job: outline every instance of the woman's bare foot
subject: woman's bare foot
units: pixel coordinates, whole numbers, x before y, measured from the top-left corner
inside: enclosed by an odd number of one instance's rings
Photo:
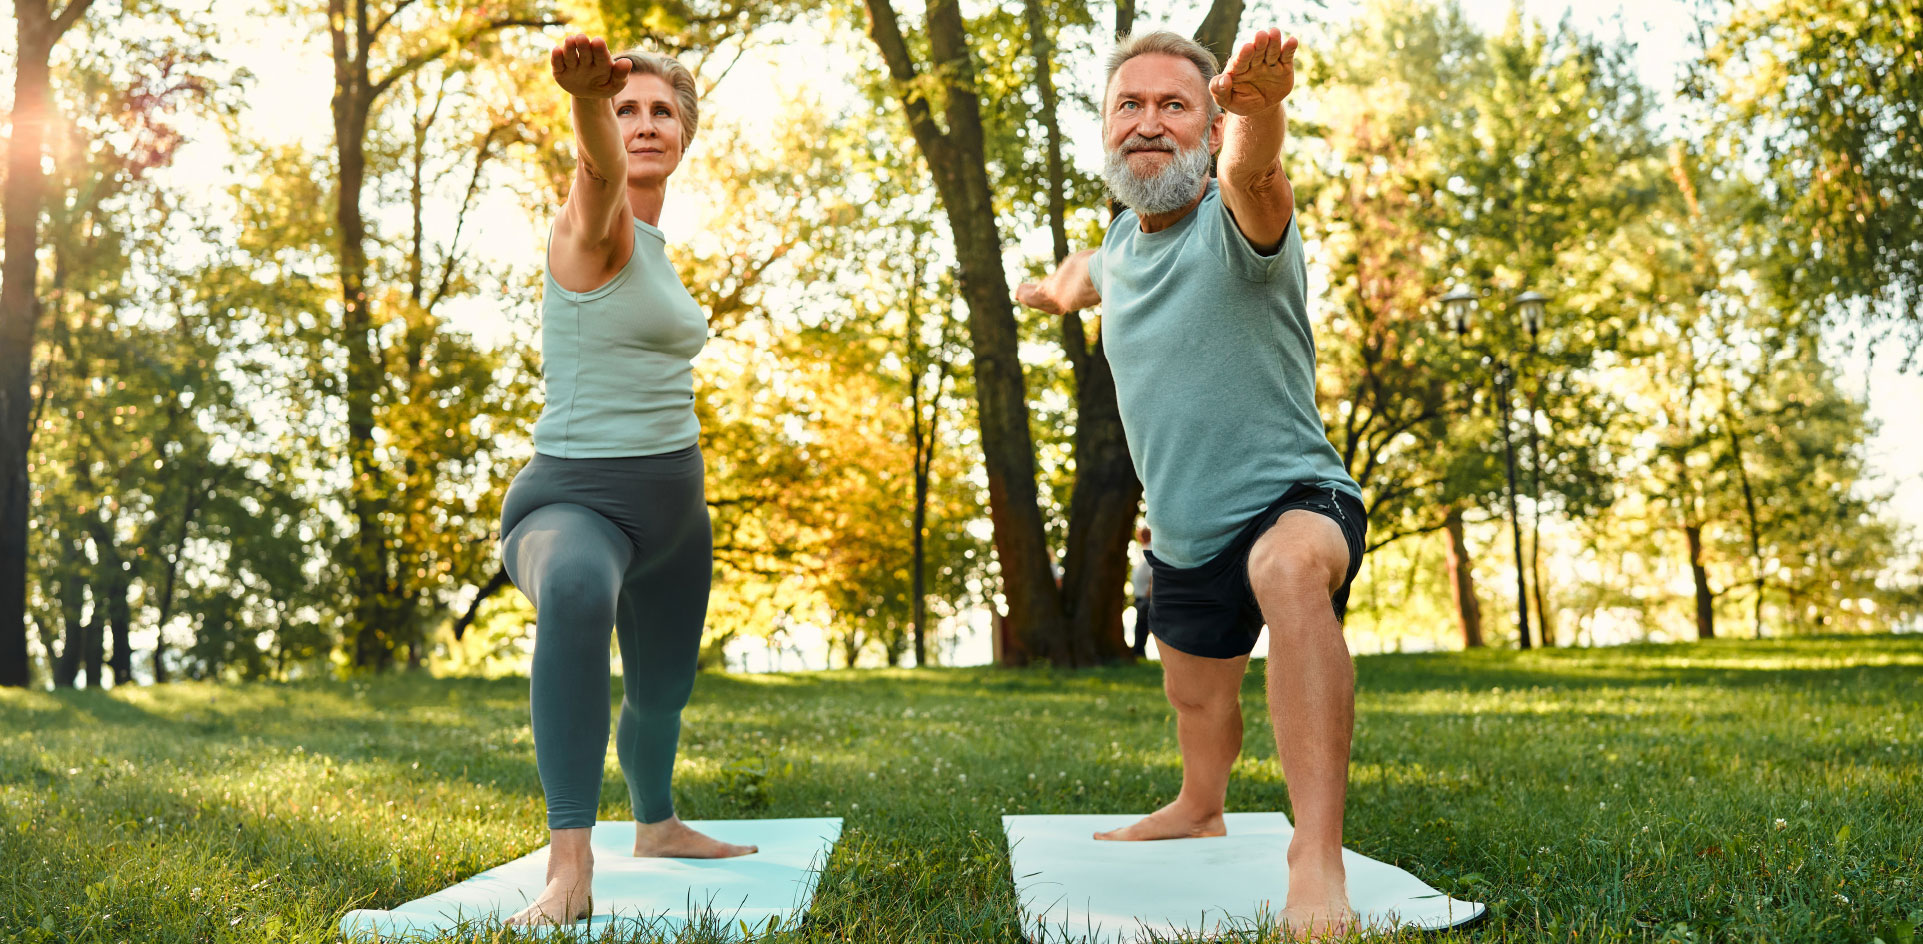
[[[1346,891],[1346,877],[1339,850],[1333,855],[1298,855],[1293,848],[1289,857],[1289,886],[1287,900],[1281,919],[1290,941],[1306,941],[1345,937],[1356,932],[1358,915],[1351,909]]]
[[[1126,827],[1094,834],[1096,840],[1119,841],[1144,841],[1183,838],[1216,837],[1227,835],[1222,811],[1219,806],[1206,810],[1198,809],[1179,797],[1159,810]]]
[[[1358,916],[1355,912],[1348,910],[1345,902],[1342,911],[1329,913],[1284,909],[1281,920],[1281,928],[1287,940],[1300,942],[1345,940],[1359,931]]]
[[[590,842],[591,828],[552,830],[545,889],[531,905],[505,920],[508,926],[531,927],[545,924],[568,925],[590,916],[593,864]]]
[[[725,843],[691,829],[676,817],[651,824],[636,822],[636,840],[633,854],[637,857],[657,857],[711,859],[743,856],[758,852],[758,847],[754,846]]]

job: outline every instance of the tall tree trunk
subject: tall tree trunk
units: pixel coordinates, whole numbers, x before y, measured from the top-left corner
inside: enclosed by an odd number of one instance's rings
[[[104,578],[96,584],[96,591],[103,595],[95,600],[96,611],[104,609],[105,641],[110,645],[106,668],[116,686],[132,682],[132,658],[130,638],[131,613],[127,598],[130,589],[128,573],[118,547],[113,541],[112,528],[108,522],[96,522],[94,526],[95,542]]]
[[[1243,0],[1215,0],[1194,35],[1194,39],[1212,52],[1221,66],[1226,68],[1233,50],[1244,5]]]
[[[85,585],[76,575],[62,581],[59,592],[62,627],[62,640],[60,650],[57,656],[50,648],[49,655],[52,664],[53,685],[57,688],[74,688],[79,673],[85,634],[82,612],[85,604]]]
[[[105,642],[103,628],[105,606],[97,585],[90,588],[91,601],[87,617],[81,627],[80,639],[81,645],[80,659],[83,667],[82,684],[96,688],[105,687]]]
[[[329,16],[336,84],[331,102],[338,167],[336,224],[346,358],[344,384],[348,423],[347,450],[351,474],[348,503],[357,526],[351,555],[354,595],[348,635],[355,667],[381,669],[393,663],[396,648],[388,633],[388,552],[381,519],[381,506],[385,492],[384,473],[372,452],[375,403],[384,372],[375,355],[374,324],[366,290],[365,224],[360,204],[366,174],[365,139],[373,95],[368,70],[369,23],[366,0],[329,0]]]
[[[1128,651],[1120,633],[1126,547],[1139,498],[1109,466],[1119,445],[1104,426],[1102,399],[1113,400],[1112,378],[1088,349],[1078,316],[1063,322],[1071,361],[1081,360],[1089,377],[1077,386],[1077,486],[1071,499],[1068,559],[1060,587],[1054,579],[1038,498],[1024,378],[1018,358],[1016,323],[1001,258],[1002,245],[988,178],[975,68],[957,0],[933,0],[927,6],[926,29],[934,75],[945,85],[944,129],[919,85],[926,81],[906,43],[890,0],[864,0],[869,17],[869,34],[883,58],[921,154],[929,166],[953,234],[959,279],[970,310],[969,326],[994,536],[1011,630],[1001,661],[1017,664],[1041,658],[1062,665],[1083,665],[1122,657]],[[1242,8],[1240,0],[1217,0],[1203,23],[1204,43],[1231,44]],[[1092,483],[1084,496],[1083,476]]]
[[[31,364],[40,309],[37,293],[39,219],[46,194],[41,165],[50,104],[50,57],[54,44],[85,12],[92,0],[70,0],[57,15],[51,11],[48,0],[16,0],[15,79],[4,192],[0,194],[0,216],[4,216],[4,261],[0,263],[0,686],[24,687],[31,682],[26,627],[29,496],[28,460],[32,436]]]
[[[216,481],[209,477],[200,488],[190,489],[183,504],[179,525],[172,551],[167,558],[157,610],[156,640],[152,656],[154,683],[166,683],[170,677],[165,660],[166,651],[165,629],[171,618],[176,597],[179,568],[188,532],[201,500],[216,486]]]
[[[108,590],[107,615],[111,644],[108,668],[115,686],[134,683],[131,641],[131,614],[127,596],[130,589],[124,570],[110,581]]]
[[[1713,605],[1715,596],[1710,587],[1703,557],[1702,524],[1694,522],[1685,523],[1684,528],[1694,586],[1696,628],[1699,641],[1715,638]]]
[[[1734,417],[1725,409],[1724,414],[1725,424],[1745,503],[1747,532],[1750,549],[1753,589],[1753,637],[1759,639],[1764,635],[1763,619],[1764,583],[1763,563],[1760,547],[1760,531],[1755,499]]]
[[[1051,569],[1036,485],[1036,468],[1024,379],[1018,356],[1016,324],[1001,258],[1002,246],[987,174],[975,70],[957,0],[935,0],[927,6],[927,32],[937,75],[946,87],[946,129],[939,128],[928,100],[918,89],[922,78],[903,37],[890,0],[865,0],[870,19],[870,36],[883,55],[920,151],[931,169],[953,236],[959,281],[970,311],[969,328],[993,534],[1007,608],[1019,651],[1009,654],[1011,662],[1041,657],[1068,665],[1073,653],[1059,603],[1060,594]]]
[[[1062,315],[1062,340],[1076,384],[1075,482],[1071,495],[1063,584],[1064,615],[1084,651],[1078,652],[1077,664],[1113,662],[1133,655],[1122,626],[1127,574],[1127,548],[1138,514],[1142,487],[1136,476],[1121,424],[1112,371],[1099,338],[1091,352],[1081,312],[1075,311]],[[1057,266],[1069,253],[1066,231],[1065,168],[1058,117],[1058,96],[1053,79],[1053,42],[1049,35],[1042,0],[1030,0],[1026,8],[1046,142],[1048,214],[1053,258]]]
[[[1463,518],[1461,508],[1451,508],[1445,518],[1446,543],[1445,560],[1449,575],[1449,582],[1459,629],[1465,649],[1480,648],[1485,645],[1482,632],[1480,607],[1473,578],[1473,563],[1467,551]]]
[[[917,668],[927,666],[926,516],[933,458],[936,446],[941,396],[948,372],[947,341],[948,337],[947,318],[942,318],[938,343],[932,356],[941,366],[932,392],[925,398],[922,392],[930,355],[923,355],[921,313],[917,304],[924,272],[923,256],[918,242],[907,299],[905,338],[909,356],[913,458],[913,505],[911,519],[911,642]],[[924,414],[924,398],[930,409]]]

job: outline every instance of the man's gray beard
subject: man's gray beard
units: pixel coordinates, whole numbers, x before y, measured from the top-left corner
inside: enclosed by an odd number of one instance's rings
[[[1117,201],[1141,214],[1161,214],[1183,209],[1194,201],[1209,170],[1210,154],[1206,132],[1200,145],[1192,149],[1177,149],[1172,158],[1157,174],[1146,179],[1137,176],[1129,166],[1127,153],[1121,148],[1107,152],[1103,177],[1109,191]]]

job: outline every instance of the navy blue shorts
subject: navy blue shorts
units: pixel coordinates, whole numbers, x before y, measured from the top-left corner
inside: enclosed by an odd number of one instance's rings
[[[1331,599],[1337,619],[1343,619],[1352,583],[1359,571],[1367,528],[1366,511],[1358,500],[1344,492],[1298,482],[1262,512],[1250,519],[1226,548],[1196,568],[1176,568],[1147,553],[1152,572],[1151,631],[1160,642],[1188,655],[1224,659],[1250,654],[1265,622],[1248,575],[1248,558],[1257,540],[1288,510],[1303,509],[1317,512],[1338,523],[1347,544],[1350,556],[1344,580]]]

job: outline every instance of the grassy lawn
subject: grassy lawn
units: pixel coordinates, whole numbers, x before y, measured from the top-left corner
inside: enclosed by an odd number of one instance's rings
[[[1923,636],[1571,650],[1362,657],[1348,846],[1408,869],[1446,892],[1492,904],[1490,921],[1427,941],[1915,941],[1923,920]],[[286,684],[180,684],[102,694],[0,691],[0,941],[331,941],[344,910],[393,907],[544,844],[543,811],[527,721],[526,680],[395,678]],[[963,669],[701,677],[686,717],[676,795],[684,819],[838,815],[847,819],[805,927],[782,941],[1020,941],[1019,922],[999,815],[1005,812],[1143,812],[1171,798],[1179,783],[1178,756],[1155,665],[1076,673]],[[1244,690],[1249,744],[1228,798],[1230,810],[1287,810],[1256,670]],[[626,792],[610,754],[600,818],[627,818]]]

